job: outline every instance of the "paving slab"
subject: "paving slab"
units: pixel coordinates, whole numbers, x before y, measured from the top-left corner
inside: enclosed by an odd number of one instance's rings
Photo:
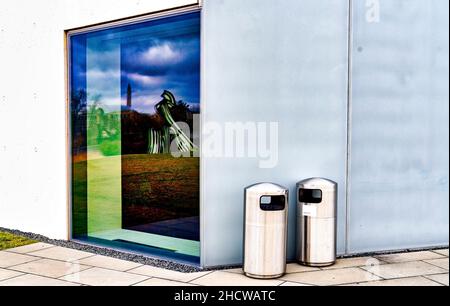
[[[449,286],[449,274],[447,273],[448,274],[430,275],[425,277],[427,278],[434,281],[446,286]]]
[[[449,257],[449,249],[443,249],[441,250],[434,250],[433,252],[437,253],[444,256]]]
[[[423,277],[412,277],[410,278],[396,279],[371,282],[365,283],[352,284],[349,286],[378,286],[399,287],[403,287],[401,286],[410,287],[415,287],[442,286],[438,283],[430,280]]]
[[[77,250],[67,248],[59,247],[55,247],[32,252],[26,254],[50,259],[65,261],[76,261],[85,258],[89,257],[94,256],[94,254]]]
[[[364,267],[363,269],[381,277],[385,279],[405,278],[410,277],[427,275],[438,274],[446,273],[447,271],[443,269],[427,263],[420,261],[413,262],[408,262],[392,264],[389,264],[371,267]]]
[[[19,272],[0,268],[0,281],[15,277],[22,275],[24,274],[20,272]]]
[[[156,267],[148,266],[143,266],[127,271],[128,272],[146,276],[153,277],[170,280],[184,282],[189,282],[202,276],[212,273],[208,271],[209,272],[184,273],[176,271],[168,270]]]
[[[361,257],[357,258],[350,258],[338,259],[335,265],[321,268],[323,270],[339,269],[346,268],[355,267],[370,266],[383,264],[384,263],[380,261],[373,257]]]
[[[301,265],[299,264],[293,263],[287,265],[287,269],[286,273],[289,274],[294,273],[309,272],[313,271],[317,271],[321,270],[319,268],[311,267]]]
[[[30,274],[27,274],[10,279],[4,281],[0,281],[0,286],[57,286],[79,286],[81,285],[59,280]]]
[[[191,283],[203,286],[265,286],[278,286],[284,282],[280,280],[261,280],[249,278],[241,274],[224,272],[220,271],[216,271],[192,281]]]
[[[108,269],[115,270],[123,272],[129,270],[142,266],[142,264],[132,262],[118,259],[104,256],[98,255],[78,260],[77,262],[80,264]]]
[[[144,281],[149,278],[144,276],[129,273],[110,270],[99,268],[93,268],[87,270],[76,273],[62,277],[61,280],[92,286],[130,286]]]
[[[376,258],[382,261],[389,263],[394,263],[407,262],[424,260],[435,259],[443,258],[445,256],[429,251],[424,251],[422,252],[401,253],[399,254],[392,254],[376,256]]]
[[[224,272],[233,273],[240,274],[244,274],[243,269],[241,268],[234,268],[232,269],[226,269],[222,271]]]
[[[24,254],[41,250],[51,248],[56,246],[50,244],[44,243],[35,243],[28,245],[19,247],[6,250],[8,252],[12,252],[17,253]]]
[[[444,259],[427,260],[424,261],[435,266],[437,266],[448,271],[449,269],[449,258],[442,258]]]
[[[286,287],[298,287],[313,286],[311,285],[298,283],[290,282],[285,282],[279,286]]]
[[[48,259],[42,259],[40,260],[31,262],[12,267],[11,269],[15,271],[42,276],[53,278],[59,278],[66,275],[71,274],[85,270],[91,268],[88,266],[86,266],[75,263],[59,261]]]
[[[381,280],[381,278],[359,268],[348,268],[344,269],[335,269],[300,273],[288,274],[280,279],[291,282],[296,282],[304,284],[316,285],[321,286],[332,286],[344,284],[372,281]]]
[[[0,268],[6,268],[17,265],[37,260],[40,260],[38,259],[40,258],[31,256],[20,254],[10,252],[0,251]]]
[[[196,286],[193,284],[185,283],[181,282],[166,280],[165,279],[151,278],[151,279],[144,281],[133,286],[147,286],[151,287],[155,286],[166,287],[178,286],[179,287]]]

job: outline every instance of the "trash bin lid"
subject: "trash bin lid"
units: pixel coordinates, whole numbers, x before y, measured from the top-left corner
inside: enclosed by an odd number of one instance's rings
[[[274,193],[278,194],[280,193],[284,193],[288,191],[288,189],[282,186],[276,184],[270,183],[260,183],[249,186],[245,189],[248,191],[267,194],[265,193]]]
[[[297,186],[302,188],[309,189],[319,189],[323,191],[336,191],[337,189],[338,184],[335,182],[331,180],[322,178],[312,178],[305,180],[298,183]]]

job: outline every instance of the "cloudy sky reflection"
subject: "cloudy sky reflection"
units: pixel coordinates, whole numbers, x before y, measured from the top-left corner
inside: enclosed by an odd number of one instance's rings
[[[75,88],[86,87],[89,99],[88,104],[96,100],[107,109],[115,106],[126,105],[127,89],[129,83],[132,87],[133,109],[143,113],[154,113],[154,107],[161,99],[161,95],[165,89],[171,91],[177,99],[188,103],[193,111],[199,111],[200,105],[200,22],[198,13],[194,13],[146,23],[106,30],[89,34],[84,37],[85,44],[82,36],[74,39],[75,48],[85,48],[87,56],[77,56],[80,62],[73,63],[76,67],[73,72],[77,74],[73,81],[79,85]]]

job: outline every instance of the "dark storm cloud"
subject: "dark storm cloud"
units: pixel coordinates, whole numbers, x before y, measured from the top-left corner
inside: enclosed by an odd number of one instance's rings
[[[133,107],[139,111],[146,112],[152,112],[154,105],[160,101],[160,96],[164,90],[168,90],[174,93],[178,100],[182,100],[193,105],[193,109],[198,109],[198,105],[200,97],[199,87],[200,77],[200,42],[198,36],[191,35],[168,39],[155,39],[137,43],[122,46],[122,92],[124,97],[128,84],[132,85],[133,93]]]

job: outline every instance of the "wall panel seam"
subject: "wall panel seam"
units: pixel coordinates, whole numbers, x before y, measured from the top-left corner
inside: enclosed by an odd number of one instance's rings
[[[348,37],[347,46],[348,50],[347,59],[348,68],[347,75],[347,132],[346,173],[345,178],[346,182],[345,191],[345,197],[346,201],[345,206],[346,207],[345,214],[346,223],[345,226],[345,253],[349,255],[349,247],[350,225],[350,202],[351,182],[350,178],[351,172],[351,151],[352,129],[352,66],[353,30],[353,0],[348,0]]]

